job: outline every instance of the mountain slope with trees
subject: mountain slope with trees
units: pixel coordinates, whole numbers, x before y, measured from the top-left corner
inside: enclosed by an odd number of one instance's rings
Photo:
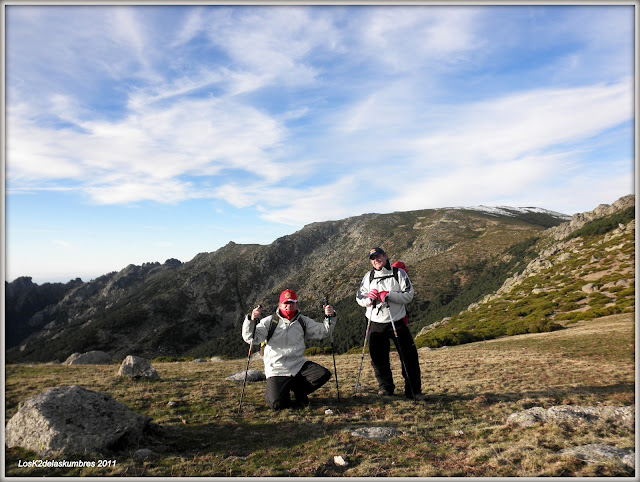
[[[410,307],[413,332],[453,314],[500,288],[507,279],[522,270],[538,255],[539,240],[547,230],[567,224],[568,216],[533,208],[445,208],[386,214],[367,214],[341,220],[309,224],[296,233],[278,239],[269,245],[240,245],[232,242],[212,253],[201,253],[185,264],[175,260],[129,267],[74,287],[60,300],[21,320],[22,324],[33,324],[34,316],[39,320],[38,329],[6,352],[7,362],[43,362],[66,359],[71,353],[95,350],[106,351],[118,360],[131,353],[151,358],[165,356],[245,356],[246,347],[238,333],[243,314],[258,302],[273,310],[280,290],[291,287],[298,292],[302,311],[312,317],[320,316],[322,299],[326,295],[340,314],[334,337],[335,350],[341,353],[362,345],[364,326],[363,311],[353,299],[363,276],[370,267],[366,256],[372,246],[383,246],[393,260],[406,262],[417,295]]]

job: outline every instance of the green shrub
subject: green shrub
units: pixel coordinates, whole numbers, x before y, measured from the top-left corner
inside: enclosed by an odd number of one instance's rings
[[[635,296],[635,289],[634,287],[630,287],[622,290],[617,293],[618,297],[622,297]]]
[[[350,349],[345,353],[350,354],[362,354],[362,347],[353,347]],[[365,353],[369,353],[369,349],[368,344],[365,349]]]
[[[330,347],[323,347],[313,346],[315,347],[310,347],[305,350],[304,353],[305,356],[312,356],[330,354],[332,353]]]
[[[574,302],[567,302],[559,305],[557,311],[562,312],[568,312],[576,310],[580,308],[580,307],[581,306]]]
[[[554,320],[559,321],[567,321],[576,322],[577,316],[580,312],[567,312],[563,313],[558,313],[558,314],[554,316]]]

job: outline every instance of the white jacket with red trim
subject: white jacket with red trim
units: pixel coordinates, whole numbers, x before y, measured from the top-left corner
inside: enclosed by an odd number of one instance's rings
[[[366,318],[374,322],[381,323],[391,323],[391,318],[395,322],[402,320],[406,315],[406,310],[405,305],[412,301],[414,296],[414,290],[407,274],[404,270],[398,268],[398,282],[393,276],[393,268],[384,267],[376,272],[375,270],[373,279],[370,283],[370,271],[363,278],[359,289],[356,295],[356,300],[359,305],[366,308]],[[372,300],[368,298],[368,294],[373,288],[381,292],[385,291],[389,292],[384,303],[378,301],[374,304]]]
[[[330,323],[325,320],[321,323],[303,315],[299,312],[291,321],[281,316],[277,310],[274,314],[261,319],[257,323],[255,333],[252,338],[253,322],[246,315],[242,327],[242,338],[248,343],[259,344],[265,341],[274,316],[278,316],[278,322],[272,335],[265,347],[263,359],[266,377],[279,376],[296,376],[306,361],[303,355],[306,347],[304,339],[315,340],[321,340],[330,336],[333,332],[337,320],[337,316],[332,317]],[[299,320],[306,324],[304,330]]]

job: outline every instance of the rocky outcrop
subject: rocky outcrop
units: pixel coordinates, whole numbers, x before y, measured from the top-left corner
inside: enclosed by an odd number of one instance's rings
[[[622,210],[626,209],[635,205],[635,195],[628,195],[619,199],[611,205],[606,204],[602,204],[592,211],[583,213],[575,213],[570,221],[548,229],[548,233],[552,235],[557,240],[562,240],[575,231],[579,229],[589,222],[615,213]]]
[[[88,390],[78,386],[68,386],[49,389],[34,397],[20,403],[18,411],[8,422],[6,428],[6,446],[11,447],[21,447],[44,456],[55,455],[77,455],[100,454],[123,447],[128,443],[139,438],[151,419],[133,412],[123,404],[115,400],[111,396]]]
[[[145,358],[133,355],[128,355],[123,361],[118,372],[118,376],[124,376],[136,379],[140,379],[159,380],[160,378],[157,372]]]
[[[440,326],[446,325],[451,319],[451,317],[446,317],[439,321],[426,326],[423,328],[421,330],[418,334],[418,336],[422,335]]]
[[[91,351],[83,354],[77,353],[72,354],[67,358],[63,364],[70,365],[108,365],[113,363],[111,356],[104,352],[100,351]]]
[[[562,405],[551,407],[547,409],[540,407],[534,407],[524,411],[512,414],[507,418],[507,425],[515,425],[523,427],[531,427],[540,423],[551,422],[564,422],[572,424],[581,423],[594,423],[603,421],[620,425],[632,429],[635,427],[635,406],[629,406],[617,407],[613,406],[591,407]]]

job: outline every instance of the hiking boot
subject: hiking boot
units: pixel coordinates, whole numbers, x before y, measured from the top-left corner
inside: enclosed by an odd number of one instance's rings
[[[309,406],[310,402],[308,396],[305,394],[295,394],[295,399],[294,406],[296,406],[302,408]]]
[[[378,391],[378,395],[381,396],[391,396],[394,395],[385,389],[381,389]]]

